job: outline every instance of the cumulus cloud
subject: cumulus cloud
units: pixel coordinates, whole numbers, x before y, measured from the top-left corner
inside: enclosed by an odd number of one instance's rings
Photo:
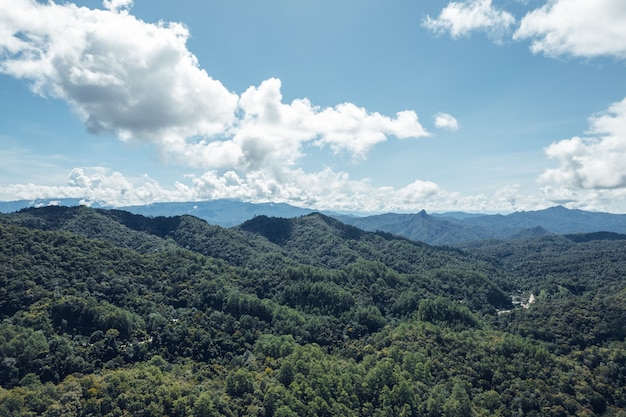
[[[440,129],[448,130],[453,131],[457,131],[460,126],[458,120],[453,116],[449,114],[445,113],[438,113],[435,117],[435,126]]]
[[[587,57],[610,56],[626,59],[626,4],[621,0],[550,0],[541,7],[529,11],[521,20],[513,35],[514,40],[530,40],[532,53],[542,53],[549,56],[566,56]],[[442,10],[437,18],[427,17],[421,24],[437,34],[448,33],[454,38],[466,36],[475,31],[482,31],[487,33],[497,42],[501,41],[511,30],[516,23],[515,17],[509,12],[498,9],[492,5],[492,0],[468,0],[456,2],[451,2]]]
[[[438,34],[447,33],[454,38],[466,36],[475,31],[485,32],[496,41],[500,41],[505,33],[510,31],[511,27],[516,21],[515,17],[509,12],[495,8],[492,4],[492,0],[470,0],[461,2],[451,2],[442,10],[437,18],[426,17],[422,24],[425,27]]]
[[[173,188],[167,189],[161,186],[158,182],[146,175],[133,179],[129,179],[119,172],[100,167],[91,167],[87,168],[75,168],[69,173],[66,186],[62,187],[52,187],[57,197],[84,198],[88,200],[102,202],[114,206],[138,205],[160,201],[178,201],[195,200],[195,195],[192,189],[182,184],[177,182]],[[46,192],[47,187],[41,187],[37,192],[44,190],[44,198],[54,196]],[[29,187],[22,191],[26,193],[37,189]],[[23,194],[23,198],[29,199],[38,197],[28,197]]]
[[[200,67],[196,57],[186,48],[189,30],[180,23],[146,23],[129,14],[132,0],[104,0],[104,10],[95,10],[70,4],[42,3],[31,0],[16,0],[17,4],[0,3],[0,72],[29,82],[34,93],[68,102],[92,133],[110,132],[125,141],[142,141],[155,144],[165,159],[196,168],[253,171],[279,163],[292,166],[301,155],[304,143],[329,148],[335,153],[346,152],[358,159],[365,157],[372,147],[392,136],[399,138],[428,136],[414,111],[403,111],[390,118],[347,102],[326,109],[315,106],[305,98],[283,104],[280,80],[273,78],[251,87],[239,96],[211,77]]]
[[[133,4],[133,0],[104,0],[103,3],[104,7],[109,10],[116,11],[121,11],[119,10],[125,11],[129,9]]]
[[[545,193],[551,200],[575,201],[586,200],[590,197],[604,199],[613,197],[622,199],[626,191],[626,99],[613,104],[604,112],[594,116],[589,120],[590,127],[586,136],[567,139],[556,142],[547,147],[545,151],[548,157],[556,160],[559,165],[555,168],[547,169],[539,178]]]
[[[146,175],[136,178],[128,178],[118,171],[112,171],[103,167],[89,167],[85,168],[74,168],[68,175],[65,185],[17,184],[5,186],[0,186],[0,201],[70,198],[82,199],[86,202],[96,202],[117,207],[146,204],[154,202],[187,201],[198,200],[197,195],[193,188],[177,181],[173,187],[168,188],[162,187],[158,182]]]
[[[333,107],[322,108],[315,106],[307,99],[297,99],[289,103],[283,103],[281,91],[281,81],[275,77],[262,82],[258,87],[251,86],[240,96],[238,104],[242,115],[230,131],[232,137],[222,141],[215,141],[209,145],[226,153],[222,158],[216,158],[221,164],[213,163],[209,155],[193,152],[200,157],[199,164],[207,169],[226,165],[245,170],[256,170],[273,166],[279,164],[293,166],[298,158],[302,156],[302,147],[306,143],[321,147],[327,146],[335,153],[346,152],[357,158],[364,158],[373,146],[388,139],[389,134],[401,139],[412,137],[417,138],[430,135],[419,122],[416,114],[412,111],[398,112],[394,118],[375,113],[371,113],[351,103],[343,103]]]
[[[514,35],[514,39],[532,39],[531,50],[535,53],[541,53],[551,56],[568,55],[582,57],[613,56],[621,58],[626,58],[626,3],[622,0],[551,0],[542,7],[534,10],[529,13],[522,19],[519,27]]]
[[[199,67],[196,57],[187,50],[186,43],[189,33],[183,25],[176,23],[148,24],[123,11],[133,3],[127,0],[105,1],[106,10],[94,10],[72,4],[39,3],[33,0],[18,0],[0,3],[0,57],[0,72],[31,82],[31,89],[38,94],[63,100],[69,103],[92,133],[111,132],[123,139],[156,142],[164,146],[190,136],[208,136],[222,132],[234,122],[238,98]]]
[[[115,207],[148,204],[155,202],[199,201],[226,198],[234,198],[250,202],[284,202],[302,207],[324,210],[339,210],[369,212],[414,212],[424,209],[428,211],[509,212],[515,210],[533,210],[547,207],[551,202],[538,198],[521,194],[516,186],[506,188],[490,196],[484,194],[470,195],[447,191],[434,182],[418,180],[398,188],[387,186],[376,187],[367,179],[353,179],[345,172],[336,172],[328,168],[318,172],[306,172],[299,168],[280,167],[273,171],[255,171],[246,173],[209,171],[198,175],[192,175],[170,187],[163,187],[158,182],[146,175],[136,178],[128,178],[119,172],[100,167],[74,168],[68,175],[66,184],[61,186],[50,186],[27,184],[0,186],[0,200],[78,198]]]

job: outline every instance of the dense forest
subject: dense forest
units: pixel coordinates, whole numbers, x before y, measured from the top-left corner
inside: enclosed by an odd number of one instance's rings
[[[477,242],[460,247],[437,247],[389,234],[367,232],[318,213],[289,219],[258,216],[232,228],[218,227],[192,216],[146,217],[123,211],[70,207],[47,207],[0,215],[0,416],[601,416],[626,416],[626,236],[602,233]]]

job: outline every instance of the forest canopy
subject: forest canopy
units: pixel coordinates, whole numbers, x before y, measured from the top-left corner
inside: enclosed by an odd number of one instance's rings
[[[217,227],[191,216],[149,218],[116,210],[98,210],[85,207],[47,207],[0,215],[0,416],[220,416],[419,416],[626,415],[626,255],[623,242],[607,236],[549,236],[503,241],[487,241],[458,248],[431,246],[389,234],[366,232],[317,213],[289,220],[258,216],[235,228]]]

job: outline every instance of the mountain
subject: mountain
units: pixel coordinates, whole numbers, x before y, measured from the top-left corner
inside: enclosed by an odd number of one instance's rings
[[[504,236],[519,229],[539,226],[552,233],[558,234],[579,233],[585,233],[601,231],[608,231],[618,233],[626,233],[626,215],[592,212],[574,209],[568,209],[562,206],[556,206],[544,210],[513,213],[505,216],[497,215],[475,217],[464,220],[465,225],[492,228],[497,235]]]
[[[323,214],[333,217],[344,223],[355,226],[367,231],[381,231],[436,245],[450,245],[464,242],[488,239],[512,239],[547,233],[562,234],[601,232],[626,233],[626,215],[581,211],[558,206],[539,211],[517,212],[506,215],[485,215],[456,212],[437,214],[429,214],[424,211],[410,214],[400,214],[390,213],[362,216],[325,212]],[[256,216],[263,216],[281,218],[292,218],[312,213],[316,210],[296,207],[282,203],[248,203],[235,200],[222,199],[202,202],[159,203],[141,206],[121,207],[117,209],[150,217],[165,217],[189,215],[202,219],[211,224],[226,227],[239,225]],[[67,206],[77,206],[83,201],[76,199],[58,199],[56,200],[44,200],[8,202],[0,202],[0,213],[9,213],[25,208],[41,207],[50,205]],[[92,207],[112,209],[95,203],[90,203]]]
[[[125,211],[79,207],[36,207],[0,216],[0,415],[87,416],[137,415],[142,416],[337,416],[428,415],[465,416],[564,415],[615,416],[625,412],[626,262],[622,235],[601,233],[478,242],[463,248],[437,247],[384,232],[368,232],[317,212],[289,218],[259,215],[228,229],[189,215],[147,217]]]
[[[464,300],[478,310],[498,308],[509,305],[510,301],[499,287],[501,278],[507,273],[495,271],[487,264],[481,264],[457,251],[434,247],[392,235],[366,232],[320,213],[316,213],[289,219],[264,216],[257,216],[234,228],[226,228],[209,224],[205,221],[189,215],[150,218],[120,210],[94,209],[86,207],[49,207],[26,209],[16,213],[0,215],[3,223],[45,230],[68,231],[84,237],[106,240],[116,245],[144,253],[149,253],[174,247],[184,248],[203,255],[223,260],[239,267],[278,270],[307,266],[336,269],[348,266],[370,268],[373,262],[381,274],[388,274],[398,279],[398,274],[420,275],[423,284],[413,283],[415,297],[424,291],[440,295],[447,294]],[[469,293],[463,280],[471,276],[474,284],[484,289],[474,294]],[[430,281],[436,282],[443,279],[449,280],[445,291],[434,284],[427,290],[423,283]],[[400,289],[410,290],[410,277],[408,281],[393,290],[402,299]],[[458,274],[459,269],[465,271],[465,278]],[[352,289],[356,293],[362,290]]]
[[[442,245],[465,241],[486,239],[493,236],[488,229],[480,226],[466,226],[462,220],[431,216],[423,210],[416,214],[396,214],[392,213],[362,217],[336,216],[341,221],[369,231],[382,231],[399,235],[415,240],[437,245]]]
[[[86,203],[85,199],[71,198],[60,198],[56,199],[52,198],[50,199],[18,200],[14,201],[0,201],[0,213],[9,213],[28,208],[34,208],[52,206],[78,206]],[[103,206],[96,202],[89,202],[89,205],[93,207],[101,207]]]
[[[543,210],[513,213],[508,215],[474,215],[462,216],[457,213],[450,215],[430,215],[423,211],[417,214],[388,214],[360,217],[340,216],[340,220],[370,231],[379,230],[397,234],[411,239],[439,245],[445,245],[489,239],[511,239],[546,234],[568,234],[606,231],[616,233],[626,233],[626,215],[590,212],[568,209],[560,206]]]
[[[11,213],[26,208],[36,208],[50,206],[63,206],[68,207],[82,205],[87,205],[94,208],[105,208],[110,209],[115,208],[133,213],[151,217],[166,216],[177,216],[187,214],[201,218],[212,224],[228,227],[239,224],[257,215],[263,215],[279,217],[294,217],[310,213],[315,210],[300,208],[283,203],[248,203],[236,200],[222,199],[207,201],[156,203],[145,205],[126,206],[114,207],[97,202],[86,201],[82,199],[47,199],[23,200],[8,202],[0,202],[0,213]]]
[[[192,215],[207,221],[208,223],[227,227],[235,226],[258,215],[263,215],[275,217],[294,217],[309,214],[315,210],[310,209],[300,208],[283,203],[248,203],[235,200],[223,199],[218,200],[195,202],[169,203],[154,203],[149,205],[137,206],[120,207],[120,209],[146,216],[174,216],[186,214]]]

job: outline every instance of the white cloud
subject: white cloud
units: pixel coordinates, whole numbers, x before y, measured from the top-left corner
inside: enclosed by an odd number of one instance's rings
[[[22,199],[39,198],[40,193],[29,197],[27,192],[43,193],[43,198],[55,196],[60,197],[85,198],[86,200],[103,202],[115,206],[122,206],[143,204],[161,201],[187,201],[196,199],[192,189],[177,181],[173,189],[165,189],[147,175],[132,179],[125,177],[122,173],[101,167],[90,167],[88,168],[74,168],[68,175],[67,185],[62,187],[50,187],[52,192],[47,192],[48,188],[44,187],[39,188],[29,187],[23,190]]]
[[[327,108],[311,117],[308,123],[312,125],[320,126],[319,139],[315,142],[320,145],[328,145],[336,152],[347,150],[359,157],[363,157],[375,144],[385,141],[388,134],[403,139],[412,137],[417,138],[429,135],[419,122],[416,114],[412,111],[406,111],[398,112],[395,119],[376,113],[369,113],[363,108],[358,107],[350,103],[344,103],[333,108]]]
[[[626,58],[626,3],[622,0],[552,0],[540,8],[536,9],[524,16],[518,29],[514,35],[514,39],[532,39],[531,50],[535,53],[543,53],[550,56],[569,55],[583,57],[611,56]]]
[[[162,201],[192,201],[197,199],[193,189],[179,182],[175,183],[174,187],[166,189],[146,175],[138,178],[129,179],[119,172],[100,167],[90,167],[86,168],[75,168],[67,175],[67,181],[65,185],[17,184],[0,187],[0,201],[70,198],[83,198],[86,202],[95,201],[114,206],[138,205]]]
[[[306,99],[297,99],[288,104],[282,102],[281,83],[279,79],[273,78],[264,81],[257,87],[250,87],[240,96],[239,107],[244,114],[232,131],[234,135],[230,142],[240,149],[241,158],[237,166],[251,169],[278,164],[294,165],[301,154],[302,145],[308,142],[320,147],[328,146],[336,153],[345,151],[359,158],[364,158],[368,151],[377,144],[386,140],[389,134],[401,139],[411,137],[417,138],[429,135],[427,131],[422,127],[414,111],[399,112],[394,119],[377,113],[370,113],[365,109],[350,103],[344,103],[333,107],[319,108]]]
[[[0,39],[0,72],[31,81],[31,88],[38,94],[67,101],[81,118],[92,133],[111,132],[126,140],[131,139],[156,142],[161,146],[167,146],[169,137],[182,138],[196,135],[207,136],[222,132],[233,123],[238,97],[199,68],[195,56],[188,51],[185,45],[189,32],[182,24],[147,24],[126,13],[117,13],[121,8],[130,6],[130,1],[114,1],[107,5],[112,11],[80,8],[70,3],[61,5],[53,3],[43,4],[27,0],[17,0],[18,4],[0,3],[0,23],[3,33]]]
[[[127,10],[131,8],[133,4],[133,0],[104,0],[103,2],[103,6],[107,9],[113,11],[117,11],[121,10],[123,11]]]
[[[253,171],[241,174],[231,170],[221,174],[215,171],[209,171],[197,176],[191,176],[169,188],[162,187],[159,183],[146,175],[136,178],[127,178],[121,173],[100,167],[76,168],[69,173],[65,186],[47,186],[31,184],[19,184],[0,187],[0,200],[77,198],[119,207],[157,202],[194,201],[233,198],[251,202],[284,202],[298,206],[323,210],[339,210],[369,212],[416,212],[423,209],[430,211],[509,212],[515,210],[528,210],[545,208],[551,203],[546,200],[521,194],[517,186],[507,187],[489,196],[483,194],[469,195],[447,191],[432,182],[418,180],[399,188],[386,186],[374,187],[368,179],[353,180],[344,172],[336,172],[328,168],[318,172],[310,172],[282,166],[273,171],[265,170]]]
[[[543,6],[529,11],[521,20],[512,38],[516,40],[530,40],[532,53],[542,53],[549,56],[565,56],[588,57],[611,56],[626,59],[626,3],[622,0],[548,0]],[[492,0],[464,0],[466,1],[451,2],[442,10],[437,18],[427,17],[421,24],[436,33],[448,33],[454,38],[467,36],[474,31],[487,32],[496,42],[500,42],[516,23],[515,17],[509,12],[495,8],[492,4]]]
[[[214,199],[235,196],[243,200],[257,202],[262,201],[285,202],[299,206],[324,210],[339,210],[369,212],[416,212],[424,209],[430,212],[440,211],[507,212],[524,209],[529,210],[546,208],[552,203],[539,197],[525,195],[520,192],[518,187],[509,187],[490,196],[482,194],[474,195],[465,195],[443,189],[434,182],[418,180],[399,188],[387,186],[374,187],[368,179],[354,180],[345,172],[337,172],[327,169],[313,173],[308,173],[301,170],[287,168],[273,176],[268,171],[249,173],[244,177],[231,172],[223,176],[210,172],[193,179],[192,187],[199,198]]]
[[[479,31],[485,32],[496,41],[500,41],[503,35],[509,31],[511,26],[515,24],[515,18],[511,13],[501,10],[496,9],[492,4],[492,0],[469,0],[461,2],[450,2],[440,13],[438,17],[434,19],[429,16],[422,22],[423,26],[436,33],[449,33],[453,38],[457,38],[467,36],[472,32]]]
[[[558,167],[547,169],[537,180],[543,185],[543,189],[547,197],[553,200],[574,201],[590,201],[593,197],[599,201],[614,198],[622,199],[626,193],[626,99],[611,105],[607,111],[594,116],[590,120],[590,127],[586,137],[575,137],[556,142],[547,147],[545,151],[547,156],[558,161]]]
[[[435,117],[435,126],[440,129],[443,129],[453,131],[457,131],[460,127],[459,123],[457,119],[451,115],[446,113],[438,113]]]
[[[131,1],[115,0],[105,3],[110,10],[93,10],[71,4],[40,3],[29,0],[17,0],[10,3],[0,2],[0,58],[0,72],[30,81],[32,90],[38,94],[67,101],[82,119],[89,130],[95,133],[109,131],[126,140],[136,139],[164,144],[173,137],[208,136],[222,132],[233,123],[238,98],[199,67],[196,57],[188,51],[185,44],[189,34],[183,25],[176,23],[147,24],[120,10],[131,5]]]
[[[248,89],[239,96],[229,91],[200,68],[196,58],[185,46],[190,32],[180,23],[146,23],[129,14],[132,0],[105,0],[103,10],[94,10],[72,4],[39,3],[33,0],[16,0],[17,4],[0,3],[0,73],[30,81],[33,92],[68,102],[92,133],[109,132],[126,141],[143,141],[155,144],[164,159],[195,168],[233,170],[240,172],[253,171],[279,164],[293,166],[301,156],[304,143],[329,148],[335,153],[346,152],[358,159],[364,158],[372,147],[392,136],[402,139],[428,136],[414,111],[403,111],[390,118],[347,102],[326,109],[315,106],[304,98],[283,104],[280,79],[272,78]]]

